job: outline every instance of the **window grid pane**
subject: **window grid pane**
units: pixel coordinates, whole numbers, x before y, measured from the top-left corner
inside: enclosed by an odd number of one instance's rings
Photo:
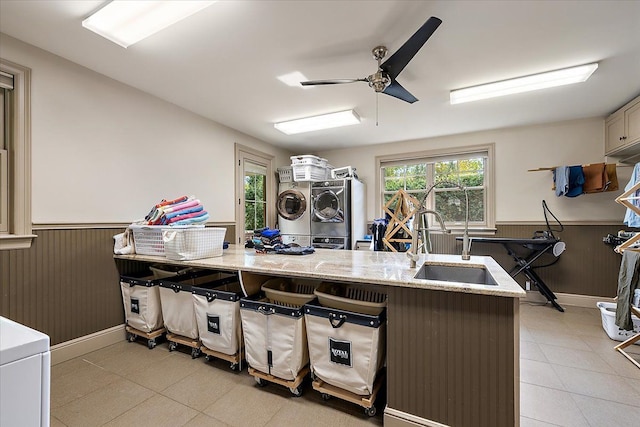
[[[439,158],[433,161],[426,160],[422,162],[403,165],[382,166],[383,185],[382,199],[386,204],[400,187],[421,201],[424,199],[427,189],[435,182],[443,182],[438,187],[433,189],[425,203],[426,208],[437,210],[448,225],[459,225],[465,222],[465,196],[463,191],[457,189],[456,184],[466,187],[469,199],[469,221],[478,225],[487,225],[486,202],[487,198],[485,173],[486,165],[486,154],[474,156],[466,154],[458,157],[445,159]]]

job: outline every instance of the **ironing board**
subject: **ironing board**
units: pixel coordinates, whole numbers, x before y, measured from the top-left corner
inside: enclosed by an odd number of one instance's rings
[[[512,257],[516,264],[508,273],[514,278],[521,273],[525,275],[536,287],[541,294],[560,312],[564,312],[564,308],[559,305],[556,300],[556,296],[533,269],[538,268],[531,265],[546,252],[551,253],[554,247],[560,240],[552,236],[546,236],[538,238],[514,238],[492,237],[471,237],[471,242],[483,243],[502,244],[508,254]],[[531,251],[525,256],[518,255],[515,250],[514,246],[518,246],[525,247]],[[456,240],[462,240],[462,237],[457,237]]]

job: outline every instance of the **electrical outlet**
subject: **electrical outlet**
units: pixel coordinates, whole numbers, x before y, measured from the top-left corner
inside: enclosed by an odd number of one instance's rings
[[[528,279],[525,283],[525,289],[526,291],[530,291],[531,289],[531,283]]]

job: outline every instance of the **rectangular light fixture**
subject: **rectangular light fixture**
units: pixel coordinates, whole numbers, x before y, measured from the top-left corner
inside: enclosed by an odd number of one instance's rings
[[[81,22],[84,27],[125,48],[215,3],[215,1],[192,1],[188,0],[180,1],[162,1],[149,0],[145,1],[129,0],[114,0]]]
[[[552,87],[582,82],[586,81],[598,67],[597,63],[590,64],[567,68],[521,77],[455,90],[450,92],[450,104],[456,104],[490,98],[542,89]]]
[[[338,112],[287,121],[273,124],[275,128],[288,135],[345,126],[360,124],[360,118],[354,110],[347,110]]]

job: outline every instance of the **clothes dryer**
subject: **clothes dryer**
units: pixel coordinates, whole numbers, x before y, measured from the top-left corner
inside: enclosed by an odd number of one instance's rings
[[[312,244],[327,244],[338,249],[351,249],[357,240],[363,237],[366,233],[366,219],[364,199],[364,183],[354,178],[314,182],[311,186],[311,230]]]
[[[276,209],[278,216],[278,227],[282,236],[288,235],[301,236],[306,236],[306,242],[310,235],[310,182],[285,182],[279,184],[278,196],[276,202]]]

